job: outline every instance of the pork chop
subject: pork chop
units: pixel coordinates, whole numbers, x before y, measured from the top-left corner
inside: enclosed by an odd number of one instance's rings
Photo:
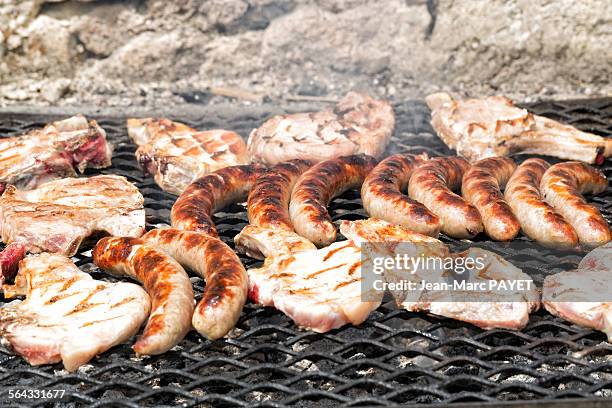
[[[298,325],[316,332],[326,332],[349,323],[359,325],[368,317],[369,313],[379,306],[383,296],[375,293],[362,293],[362,284],[361,267],[369,262],[368,258],[363,256],[359,247],[351,241],[334,243],[322,249],[307,250],[266,259],[264,267],[248,270],[249,280],[249,297],[255,302],[265,306],[273,306],[287,315]],[[362,295],[371,300],[363,302]]]
[[[93,120],[88,122],[84,116],[79,115],[46,125],[44,128],[31,131],[21,136],[0,139],[0,192],[4,191],[5,185],[13,185],[21,189],[32,189],[45,182],[59,178],[76,176],[76,170],[82,173],[87,168],[102,168],[110,166],[112,149],[106,138],[105,131]]]
[[[183,124],[165,119],[148,119],[128,119],[127,123],[128,133],[132,140],[139,146],[136,152],[137,159],[143,169],[154,176],[156,182],[165,191],[178,195],[194,180],[206,174],[224,167],[248,163],[245,141],[236,133],[220,129],[204,131],[198,131]]]
[[[406,232],[404,228],[377,219],[368,219],[352,222],[342,221],[340,228],[342,234],[355,242],[369,243],[368,247],[378,247],[379,253],[384,254],[381,244],[390,248],[393,252],[386,251],[387,257],[398,254],[415,260],[407,262],[398,268],[396,263],[393,267],[386,267],[383,275],[390,288],[403,288],[390,291],[400,306],[410,311],[422,311],[471,323],[482,328],[502,328],[519,329],[525,326],[529,319],[529,314],[539,308],[539,294],[531,278],[519,269],[494,253],[475,247],[461,253],[451,254],[443,243],[437,239],[410,231]],[[488,289],[490,281],[523,282],[521,288],[495,287],[489,290],[471,290],[469,284],[484,284]],[[434,285],[444,285],[456,281],[466,281],[466,289],[439,289],[424,287],[423,282]],[[475,264],[475,260],[482,259],[482,265],[464,271],[457,268],[449,269],[448,265],[466,265],[466,259],[473,260],[468,264]]]
[[[15,285],[4,285],[4,293],[7,298],[25,294],[26,300],[12,302],[0,308],[0,336],[3,342],[33,365],[50,364],[62,361],[67,371],[74,371],[97,355],[127,340],[136,333],[148,315],[151,306],[149,297],[139,285],[124,282],[112,283],[96,280],[78,269],[70,259],[60,255],[46,253],[28,257],[21,261]]]
[[[427,96],[426,101],[432,112],[431,122],[435,131],[448,147],[456,150],[457,154],[471,161],[476,161],[487,157],[506,156],[513,154],[537,154],[601,164],[606,157],[612,156],[612,141],[596,135],[581,131],[575,128],[538,115],[534,115],[526,110],[515,106],[512,100],[501,96],[494,96],[478,99],[455,100],[447,93],[437,93]]]
[[[372,284],[373,260],[377,258],[392,257],[405,250],[402,243],[411,241],[440,242],[433,238],[415,233],[403,227],[394,225],[377,219],[375,224],[371,223],[367,232],[363,221],[342,221],[340,230],[349,240],[334,243],[321,249],[314,248],[313,244],[292,232],[285,231],[281,233],[254,226],[247,226],[236,239],[237,243],[249,248],[252,252],[266,256],[263,267],[248,270],[249,278],[249,295],[252,300],[265,306],[273,306],[288,315],[296,324],[317,332],[325,332],[349,323],[355,325],[362,323],[381,303],[384,291]],[[362,246],[365,237],[376,245]],[[365,232],[361,236],[357,231]]]
[[[144,233],[145,224],[144,199],[139,190],[124,177],[112,175],[101,175],[88,178],[67,178],[48,182],[33,190],[19,190],[10,185],[0,198],[0,236],[6,244],[17,242],[23,243],[28,251],[33,253],[44,252],[60,253],[69,256],[74,255],[85,238],[96,232],[104,232],[111,235],[138,237]]]
[[[612,290],[609,283],[612,272],[612,244],[609,243],[592,251],[583,258],[577,269],[552,275],[545,278],[542,298],[544,306],[550,313],[578,325],[602,331],[607,335],[608,341],[612,341]]]
[[[458,282],[464,281],[465,289],[458,287],[451,289],[444,287],[440,289],[425,289],[417,301],[405,300],[401,302],[401,306],[410,311],[427,311],[433,314],[467,322],[484,329],[502,328],[519,330],[525,327],[529,320],[529,315],[539,308],[540,295],[530,276],[495,253],[474,247],[466,251],[452,255],[457,259],[483,260],[483,266],[479,268],[473,268],[464,274],[458,275],[450,270],[445,270],[441,278],[428,280],[434,284]],[[507,286],[489,286],[500,284],[504,281]],[[483,285],[484,290],[475,285]],[[519,285],[514,287],[509,285]]]
[[[383,154],[393,132],[395,121],[393,109],[388,102],[374,99],[367,95],[350,91],[335,107],[316,112],[302,113],[274,116],[252,131],[248,139],[247,148],[251,160],[269,165],[294,159],[300,159],[318,162],[338,157],[362,153],[379,158]]]

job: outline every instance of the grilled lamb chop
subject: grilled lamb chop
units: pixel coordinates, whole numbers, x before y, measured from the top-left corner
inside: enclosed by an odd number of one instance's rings
[[[395,117],[391,105],[385,101],[376,100],[365,94],[350,92],[333,108],[329,108],[322,111],[274,116],[259,127],[251,132],[247,144],[248,152],[251,160],[271,165],[294,159],[300,159],[318,162],[344,156],[363,153],[378,158],[382,155],[389,141],[395,125]]]
[[[447,93],[438,93],[427,96],[426,101],[432,112],[432,126],[445,144],[470,161],[476,161],[487,157],[504,156],[515,154],[538,154],[591,163],[602,164],[605,158],[612,156],[612,140],[581,131],[575,128],[529,112],[514,105],[513,101],[500,95],[479,99],[455,100]]]
[[[75,168],[82,173],[87,167],[102,168],[110,166],[112,150],[106,139],[106,135],[103,129],[94,121],[88,122],[84,116],[79,115],[64,120],[51,123],[41,129],[34,130],[21,136],[0,139],[0,193],[4,190],[5,186],[11,184],[21,189],[32,189],[45,182],[59,178],[76,176]]]
[[[612,270],[612,244],[609,243],[592,251],[584,257],[576,270],[559,273],[545,278],[542,298],[545,308],[554,315],[578,325],[603,331],[608,336],[608,341],[612,341],[612,290],[609,283]]]
[[[148,315],[151,306],[149,297],[139,285],[124,282],[112,283],[92,279],[90,275],[79,270],[70,259],[60,255],[45,253],[28,257],[20,262],[19,272],[14,286],[4,285],[4,295],[8,298],[20,295],[26,295],[25,301],[15,301],[0,308],[0,337],[3,342],[33,365],[50,364],[62,361],[67,371],[73,371],[97,355],[127,340],[136,333]]]
[[[502,328],[519,329],[527,325],[529,314],[539,308],[539,295],[530,277],[514,266],[495,254],[478,248],[472,248],[462,253],[449,255],[448,249],[438,240],[431,237],[415,233],[401,233],[398,227],[379,220],[369,219],[350,223],[343,221],[340,228],[343,235],[354,241],[367,242],[376,247],[385,241],[397,241],[393,252],[423,259],[440,257],[446,259],[457,258],[477,260],[483,260],[483,268],[467,270],[467,276],[458,276],[452,271],[443,269],[446,262],[421,264],[411,270],[403,269],[389,269],[384,272],[385,280],[389,283],[397,284],[401,281],[411,282],[415,285],[413,289],[391,291],[398,304],[409,311],[427,311],[434,314],[467,322],[483,328]],[[489,291],[451,290],[433,290],[422,287],[422,280],[435,284],[443,283],[460,278],[472,283],[481,282],[488,285],[489,281],[530,281],[529,289],[519,290],[495,288]]]
[[[245,142],[238,134],[230,131],[220,130],[197,131],[183,124],[164,119],[148,119],[128,119],[127,123],[128,133],[132,140],[139,146],[136,152],[137,159],[144,170],[153,175],[158,185],[165,191],[178,195],[194,180],[209,173],[224,167],[248,163]]]
[[[43,184],[36,189],[25,191],[9,186],[0,198],[0,235],[4,243],[20,242],[24,244],[29,252],[53,252],[70,256],[74,255],[84,239],[95,232],[105,232],[111,235],[137,237],[143,234],[145,225],[144,199],[139,190],[124,177],[109,175],[101,175],[88,178],[69,178],[53,181]]]

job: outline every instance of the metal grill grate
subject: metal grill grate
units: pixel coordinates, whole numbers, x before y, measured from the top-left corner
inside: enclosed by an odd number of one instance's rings
[[[242,406],[258,404],[264,406],[358,406],[527,400],[542,407],[547,400],[579,398],[582,403],[601,397],[612,398],[612,347],[601,333],[573,326],[542,311],[533,315],[527,328],[520,332],[505,330],[481,330],[461,322],[398,310],[390,302],[382,304],[361,327],[348,326],[325,334],[318,334],[297,329],[288,318],[275,310],[247,305],[235,330],[229,337],[213,342],[205,340],[193,332],[176,348],[161,356],[136,359],[128,344],[113,348],[73,374],[66,373],[59,365],[32,368],[20,358],[0,351],[0,404],[7,401],[7,389],[13,387],[62,388],[67,390],[65,400],[54,405],[70,407],[85,405],[123,407],[152,406]],[[128,143],[123,117],[96,117],[116,146],[112,167],[101,172],[124,175],[138,186],[145,197],[148,227],[167,222],[174,197],[161,191],[151,178],[143,178],[134,158],[135,145]],[[389,153],[424,150],[434,155],[451,154],[434,135],[429,124],[429,112],[423,103],[409,102],[396,105],[397,127]],[[601,135],[612,136],[612,99],[533,105],[531,110]],[[541,282],[544,275],[573,268],[580,259],[579,255],[525,246],[521,251],[503,244],[480,240],[477,245],[499,253]],[[251,111],[240,108],[239,113],[184,120],[197,128],[224,127],[234,129],[245,135],[271,112],[263,110]],[[217,226],[223,239],[231,245],[233,238],[248,221],[243,206],[236,205],[217,214]],[[45,115],[6,115],[0,115],[0,135],[17,134],[56,118]],[[364,218],[364,214],[357,192],[349,192],[331,202],[333,220]],[[91,264],[90,246],[75,258],[78,265],[98,278],[111,279]],[[592,200],[612,222],[612,188]],[[455,251],[465,248],[467,243],[444,239]],[[203,281],[193,277],[196,293],[201,294]],[[612,178],[612,161],[603,165],[608,178]],[[34,406],[50,406],[49,402],[33,401]],[[247,267],[254,264],[253,260],[242,258]]]

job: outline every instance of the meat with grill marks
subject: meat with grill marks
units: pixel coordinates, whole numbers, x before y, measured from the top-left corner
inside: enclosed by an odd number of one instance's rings
[[[25,300],[12,302],[0,308],[0,335],[2,342],[33,365],[49,364],[62,362],[67,371],[74,371],[97,355],[129,339],[136,334],[148,315],[151,306],[149,296],[141,287],[135,284],[123,282],[112,283],[93,279],[90,275],[79,270],[70,259],[60,255],[45,253],[24,258],[20,263],[15,285],[4,285],[4,296],[8,298],[25,295]]]
[[[199,333],[210,339],[217,339],[227,334],[235,325],[238,320],[247,297],[248,283],[248,277],[245,269],[237,255],[223,241],[213,238],[207,234],[189,231],[182,231],[171,228],[153,229],[141,238],[146,242],[154,245],[166,252],[184,267],[193,271],[206,280],[206,285],[200,301],[198,303],[192,317],[192,325]]]
[[[99,267],[119,277],[125,276],[137,280],[143,284],[151,298],[152,306],[151,312],[141,337],[133,346],[134,351],[139,355],[157,355],[166,352],[180,342],[191,328],[191,321],[194,309],[194,296],[192,286],[188,276],[180,264],[162,249],[139,238],[113,237],[107,237],[98,241],[93,250],[93,261]]]
[[[395,118],[392,106],[388,102],[374,99],[367,95],[350,91],[335,107],[316,112],[302,113],[274,116],[250,133],[247,143],[247,149],[251,160],[271,165],[294,159],[300,159],[318,162],[344,156],[363,153],[378,158],[383,154],[393,132],[395,124]]]
[[[457,151],[458,155],[464,157],[470,161],[476,161],[484,158],[517,154],[537,154],[590,163],[602,164],[606,157],[612,156],[612,140],[596,135],[581,131],[571,126],[560,123],[542,116],[534,115],[526,110],[515,106],[512,100],[502,96],[494,96],[478,99],[455,100],[448,93],[437,93],[427,96],[426,101],[432,112],[431,122],[435,131],[448,147]]]
[[[462,181],[462,192],[465,199],[477,208],[481,216],[485,231],[492,239],[500,241],[509,241],[515,238],[520,229],[520,224],[509,205],[506,201],[501,191],[508,181],[517,167],[512,159],[494,157],[480,160],[474,163],[464,175]]]
[[[349,324],[358,325],[367,319],[368,315],[380,305],[382,293],[379,300],[377,293],[363,294],[371,301],[363,301],[361,287],[363,262],[369,262],[368,258],[362,258],[360,247],[351,241],[344,241],[334,243],[322,249],[313,249],[284,254],[267,258],[263,267],[248,270],[249,282],[249,296],[251,300],[262,305],[275,307],[287,315],[298,325],[316,332],[325,332]],[[280,235],[275,238],[282,239]]]
[[[596,247],[608,243],[612,238],[612,233],[606,220],[595,206],[587,203],[582,194],[598,194],[604,192],[608,186],[607,178],[601,171],[587,164],[578,162],[562,162],[548,168],[542,177],[540,188],[543,197],[575,230],[581,245],[585,247]]]
[[[467,322],[484,329],[501,328],[519,330],[525,327],[529,320],[529,315],[537,310],[540,304],[540,295],[530,276],[495,253],[477,247],[473,247],[463,252],[454,254],[454,258],[467,260],[471,259],[475,265],[477,259],[482,259],[482,267],[469,268],[461,275],[447,269],[438,279],[431,282],[448,282],[452,280],[466,280],[466,291],[460,288],[452,290],[424,290],[417,301],[407,300],[401,301],[401,306],[410,311],[426,311],[433,314]],[[477,286],[469,286],[483,284],[488,288],[491,281],[506,282],[504,286],[495,286],[489,290],[471,289]]]
[[[540,189],[541,178],[550,166],[545,160],[537,158],[530,158],[523,162],[512,175],[506,186],[504,196],[521,225],[521,229],[527,236],[545,246],[551,247],[568,248],[576,247],[578,243],[578,237],[574,228],[543,199]]]
[[[274,234],[269,230],[254,226],[248,226],[243,231],[248,237],[236,238],[243,241],[247,240],[256,249],[251,249],[265,255],[266,259],[263,267],[248,270],[249,280],[249,297],[256,303],[277,308],[287,315],[298,325],[317,332],[324,332],[349,324],[358,325],[367,319],[370,313],[378,307],[382,300],[383,292],[364,284],[364,271],[372,271],[374,257],[384,255],[393,256],[397,249],[398,242],[407,241],[417,234],[407,229],[379,220],[382,227],[377,230],[376,241],[381,244],[362,252],[360,241],[347,240],[333,243],[325,248],[317,249],[309,242],[295,233],[284,231],[280,234]],[[358,228],[359,221],[343,221],[340,226],[342,234],[353,228]],[[426,240],[434,239],[427,236],[421,236]]]
[[[67,178],[48,182],[33,190],[23,191],[10,185],[0,198],[0,235],[4,243],[21,242],[31,253],[50,252],[71,256],[75,254],[85,238],[95,233],[102,232],[110,235],[138,237],[144,233],[145,222],[144,199],[138,189],[124,177],[111,175],[101,175],[88,178]]]
[[[437,236],[442,226],[440,218],[431,212],[422,204],[408,197],[405,193],[411,175],[414,169],[429,157],[425,154],[417,155],[407,154],[397,154],[388,157],[379,163],[366,177],[361,188],[361,196],[364,208],[371,217],[378,218],[409,228],[417,232],[432,236]]]
[[[376,166],[376,161],[373,157],[365,155],[351,155],[321,162],[310,168],[300,176],[294,185],[289,206],[289,212],[293,226],[296,232],[319,246],[330,245],[336,238],[336,229],[326,207],[333,198],[352,188],[360,188],[366,176]]]
[[[482,218],[477,208],[452,191],[460,191],[463,175],[471,168],[466,160],[459,157],[437,157],[429,160],[415,169],[410,177],[408,190],[408,194],[411,199],[424,204],[426,208],[439,217],[442,222],[442,232],[456,238],[471,238],[484,230]]]
[[[76,176],[76,170],[82,173],[86,168],[102,168],[110,166],[112,150],[111,145],[107,142],[105,131],[94,121],[88,121],[82,114],[67,119],[51,123],[40,129],[33,130],[21,136],[5,138],[0,138],[0,193],[8,185],[14,185],[20,189],[32,189],[48,181],[60,178]]]
[[[422,259],[421,263],[409,268],[386,268],[383,274],[386,281],[393,284],[413,282],[413,288],[405,290],[393,290],[392,294],[400,306],[410,311],[422,311],[467,322],[486,329],[498,328],[521,329],[526,325],[529,319],[529,314],[539,308],[539,294],[530,277],[498,255],[482,249],[474,247],[461,253],[451,254],[446,246],[440,241],[434,238],[408,231],[402,231],[398,226],[374,219],[352,222],[342,222],[340,229],[343,235],[356,242],[367,243],[388,256],[395,254],[405,255],[412,259]],[[491,281],[522,282],[521,286],[501,287],[494,286],[492,290],[472,290],[469,284],[483,284],[488,288]],[[463,280],[467,283],[465,290],[451,286],[439,290],[422,286],[423,281],[433,285],[453,282],[451,280]],[[456,259],[454,265],[464,265],[466,270],[449,268],[447,264],[451,259]],[[384,251],[380,246],[384,241],[394,252]]]
[[[159,186],[164,190],[177,195],[181,194],[192,181],[209,173],[228,166],[247,164],[248,160],[245,143],[241,136],[234,132],[220,129],[198,131],[183,124],[165,119],[148,119],[128,119],[127,123],[128,133],[132,140],[139,146],[136,152],[136,157],[143,169],[152,175]]]
[[[576,270],[563,272],[546,277],[544,281],[542,298],[545,309],[554,315],[578,325],[602,331],[607,335],[608,341],[612,341],[612,290],[610,284],[610,280],[612,276],[612,243],[609,243],[592,251],[583,258]]]

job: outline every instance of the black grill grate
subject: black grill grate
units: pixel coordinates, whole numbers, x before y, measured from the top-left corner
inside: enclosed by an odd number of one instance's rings
[[[122,407],[155,406],[242,406],[258,404],[264,406],[358,406],[527,400],[540,404],[552,399],[579,399],[583,403],[599,397],[612,398],[612,347],[601,333],[573,326],[542,311],[534,314],[528,327],[520,332],[505,330],[482,331],[464,323],[398,310],[390,302],[382,304],[361,327],[345,327],[326,334],[317,334],[297,329],[288,318],[275,310],[247,305],[235,330],[229,337],[213,342],[205,340],[193,332],[176,348],[161,356],[135,359],[128,343],[114,348],[71,375],[62,370],[62,365],[31,367],[20,358],[0,351],[0,404],[11,404],[7,398],[8,389],[18,387],[67,389],[66,398],[57,404],[35,400],[30,405],[71,407],[85,405]],[[116,147],[112,167],[101,172],[124,175],[138,186],[145,197],[148,227],[167,222],[174,197],[161,191],[151,179],[143,177],[134,159],[135,147],[127,141],[123,117],[97,117]],[[429,121],[429,112],[423,103],[408,102],[396,105],[397,127],[389,153],[407,150],[424,150],[434,155],[451,154],[433,134]],[[531,106],[532,110],[601,135],[612,136],[612,99],[558,103],[543,103]],[[540,284],[545,275],[573,268],[580,259],[579,255],[526,246],[522,249],[482,240],[478,245],[499,253],[531,275]],[[223,127],[234,129],[245,135],[272,111],[240,109],[238,113],[186,118],[186,122],[198,128]],[[0,114],[0,135],[17,134],[56,118],[46,115]],[[236,205],[217,214],[217,226],[223,239],[230,244],[247,220],[243,206]],[[332,202],[331,211],[334,220],[365,217],[357,192],[349,192]],[[90,249],[77,255],[78,265],[98,278],[110,279],[90,263]],[[612,192],[610,188],[606,194],[593,198],[608,220],[612,221]],[[466,247],[467,243],[446,239],[455,251]],[[612,161],[607,161],[604,166],[608,178],[612,178]],[[196,292],[201,293],[203,282],[194,277]],[[253,260],[242,258],[247,267],[254,264]]]

